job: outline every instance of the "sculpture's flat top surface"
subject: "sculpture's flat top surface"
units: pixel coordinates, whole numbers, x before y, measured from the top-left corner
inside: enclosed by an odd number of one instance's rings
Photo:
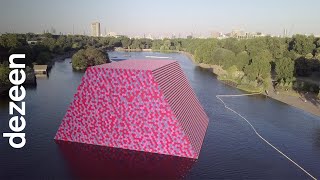
[[[177,61],[173,60],[151,60],[153,61],[147,60],[124,60],[124,61],[109,63],[91,67],[92,68],[103,68],[122,69],[128,69],[145,70],[154,70]]]

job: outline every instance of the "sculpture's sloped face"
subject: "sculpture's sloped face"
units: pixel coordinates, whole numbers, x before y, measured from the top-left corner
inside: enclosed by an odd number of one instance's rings
[[[176,117],[154,78],[151,70],[119,69],[99,68],[93,67],[88,69],[84,76],[76,94],[62,122],[56,135],[55,139],[60,140],[107,146],[133,150],[178,156],[192,158],[197,158],[198,156],[191,144],[189,138],[183,130]]]

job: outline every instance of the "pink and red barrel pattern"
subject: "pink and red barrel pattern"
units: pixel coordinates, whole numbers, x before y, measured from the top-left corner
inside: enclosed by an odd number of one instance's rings
[[[170,155],[197,159],[199,155],[208,124],[208,118],[205,113],[177,62],[169,60],[128,60],[117,62],[91,67],[87,69],[78,88],[73,100],[68,109],[54,139],[58,140],[105,146],[147,152]]]

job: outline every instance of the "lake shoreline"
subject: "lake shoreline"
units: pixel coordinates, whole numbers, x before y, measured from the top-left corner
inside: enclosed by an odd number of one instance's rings
[[[261,93],[261,95],[264,95],[278,101],[302,110],[312,114],[316,116],[320,117],[320,103],[315,100],[312,99],[307,97],[308,96],[302,97],[296,97],[287,95],[283,95],[277,94],[273,92],[268,92],[268,95],[264,93]],[[214,74],[218,76],[219,76],[218,70],[213,67],[212,65],[200,63],[200,64],[196,62],[194,56],[191,54],[187,52],[181,51],[177,51],[177,52],[185,55],[197,66],[201,68],[210,70]],[[246,92],[252,93],[254,92],[247,91],[230,84],[230,83],[222,81],[217,78],[220,81],[230,86]],[[304,99],[308,99],[306,103]]]

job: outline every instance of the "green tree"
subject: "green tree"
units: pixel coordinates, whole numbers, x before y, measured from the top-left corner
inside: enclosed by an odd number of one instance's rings
[[[143,47],[142,43],[140,39],[133,39],[133,41],[130,47],[132,49],[143,49]]]
[[[318,38],[316,42],[316,47],[319,48],[320,46],[320,38]]]
[[[259,53],[268,49],[268,44],[267,46],[266,38],[260,37],[262,38],[256,38],[247,40],[246,43],[246,50],[251,58],[258,55],[259,54],[261,54]]]
[[[236,66],[234,65],[232,66],[231,66],[226,70],[228,74],[228,76],[232,77],[231,78],[235,77],[235,75],[238,70]]]
[[[241,42],[239,42],[236,38],[229,38],[221,40],[222,42],[221,47],[229,50],[235,53],[236,54],[237,54],[244,50],[244,48],[243,50],[241,46]]]
[[[20,53],[25,54],[25,59],[16,59],[15,62],[20,64],[21,63],[28,65],[26,66],[31,66],[35,58],[35,56],[33,52],[33,51],[30,46],[20,46],[18,47],[13,47],[8,51],[10,55],[11,54],[17,53],[22,54]]]
[[[267,52],[269,51],[264,51],[252,58],[251,63],[244,68],[244,71],[250,80],[256,80],[261,81],[263,82],[266,78],[270,76],[271,67],[270,62],[270,53]]]
[[[45,32],[45,34],[44,32],[42,36],[48,38],[52,38],[53,37],[51,33],[47,32]]]
[[[180,43],[182,44],[182,48],[183,46],[185,50],[190,53],[195,54],[195,52],[199,47],[200,46],[207,42],[208,42],[208,40],[200,39],[186,39]],[[213,42],[215,42],[214,40]],[[217,46],[216,44],[215,46]]]
[[[50,52],[55,52],[59,49],[57,49],[58,47],[56,44],[56,40],[53,38],[44,38],[41,43],[41,45],[42,45],[48,48]]]
[[[241,52],[236,55],[235,64],[239,70],[243,71],[244,67],[249,64],[250,58],[247,52],[245,51],[243,51]]]
[[[290,48],[294,50],[297,53],[304,56],[309,53],[312,53],[316,46],[313,42],[314,42],[314,37],[312,36],[307,37],[307,36],[298,34],[298,35],[293,36],[292,41],[290,43]]]
[[[165,40],[164,41],[163,46],[163,50],[172,50],[175,48],[171,46],[173,46],[173,42],[172,44],[171,40],[167,39]]]
[[[80,50],[72,56],[72,67],[75,69],[79,70],[83,70],[87,68],[88,67],[87,62],[85,55],[85,51],[86,50],[82,49]]]
[[[228,69],[230,67],[235,64],[236,58],[235,53],[230,50],[226,49],[222,51],[222,55],[221,64],[224,69]]]
[[[107,54],[106,52],[106,54],[100,50],[92,47],[90,47],[84,50],[82,49],[80,50],[72,56],[72,67],[77,70],[83,70],[90,66],[98,65],[106,63],[110,63],[110,60]]]
[[[118,38],[112,37],[111,36],[109,40],[108,38],[109,45],[108,43],[108,47],[121,47],[122,45],[121,40]]]
[[[88,67],[89,66],[92,66],[106,63],[108,61],[106,56],[105,53],[95,48],[90,47],[85,50],[85,54],[87,62]]]
[[[272,55],[272,57],[275,61],[275,59],[279,59],[283,57],[284,53],[287,48],[287,46],[284,41],[281,40],[281,38],[273,37],[267,37],[267,40],[268,48]]]
[[[283,57],[287,57],[291,59],[292,60],[296,60],[297,59],[299,55],[297,55],[293,50],[287,51],[289,50],[285,50],[284,53]]]
[[[295,69],[296,75],[301,76],[310,76],[312,73],[312,66],[311,61],[303,57],[302,57],[295,59]]]
[[[37,57],[36,63],[39,64],[43,64],[41,65],[45,64],[49,64],[51,61],[51,54],[48,52],[41,52]]]
[[[0,37],[0,45],[5,48],[17,48],[21,46],[26,44],[26,40],[20,37],[16,34],[10,34],[6,33],[8,34],[2,34]]]
[[[80,43],[76,42],[74,43],[73,43],[71,47],[72,49],[76,49],[81,48],[81,47]]]
[[[199,44],[195,51],[195,58],[197,62],[201,63],[214,64],[218,64],[215,61],[214,53],[215,53],[217,46],[217,41],[212,39],[213,40],[209,39],[211,40],[204,41],[203,43]],[[222,49],[221,47],[220,49]]]
[[[55,45],[57,46],[56,49],[57,47],[57,52],[61,53],[66,52],[70,50],[71,50],[73,44],[72,42],[72,38],[70,37],[61,35],[61,37],[60,35],[56,41]]]
[[[161,40],[153,40],[152,45],[152,50],[160,50],[161,46],[163,45],[163,41]]]
[[[121,39],[121,43],[123,48],[128,49],[130,47],[131,43],[131,39],[127,37],[122,37]]]
[[[174,38],[173,45],[175,50],[181,51],[182,49],[182,47],[180,39],[179,40],[175,39]]]
[[[313,54],[311,53],[309,53],[305,55],[305,58],[308,59],[312,59],[313,58]]]
[[[277,74],[277,80],[280,82],[282,80],[286,83],[291,83],[294,79],[294,61],[287,57],[285,57],[280,59],[279,59],[275,61],[275,70]]]
[[[10,71],[9,67],[7,65],[3,64],[0,63],[0,87],[5,86],[10,84],[10,82],[8,78]]]
[[[34,40],[38,40],[36,38],[36,34],[32,33],[26,33],[26,35],[25,33],[26,38],[27,41]]]
[[[315,56],[314,57],[319,60],[320,60],[320,47],[316,48],[314,52]]]
[[[142,38],[144,39],[141,39],[141,43],[140,47],[143,49],[150,49],[152,47],[152,43],[151,39],[146,38]]]

